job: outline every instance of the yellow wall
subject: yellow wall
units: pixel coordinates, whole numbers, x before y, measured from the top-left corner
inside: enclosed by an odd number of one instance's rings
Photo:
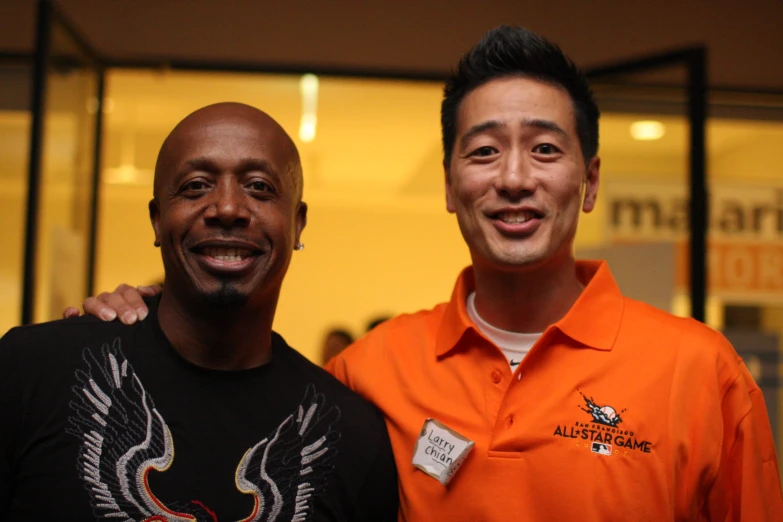
[[[19,322],[21,315],[21,306],[26,198],[27,161],[29,145],[30,114],[20,111],[3,111],[0,120],[0,181],[2,185],[0,192],[0,223],[2,223],[2,235],[0,241],[4,247],[0,256],[0,335]]]

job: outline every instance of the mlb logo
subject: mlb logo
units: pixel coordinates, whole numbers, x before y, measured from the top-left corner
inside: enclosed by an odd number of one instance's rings
[[[612,453],[612,446],[609,444],[601,443],[597,442],[593,442],[591,446],[591,451],[598,454],[610,456]]]

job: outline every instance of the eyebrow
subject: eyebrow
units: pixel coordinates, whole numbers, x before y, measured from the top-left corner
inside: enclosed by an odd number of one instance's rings
[[[469,140],[475,136],[490,130],[499,129],[507,126],[507,123],[497,120],[489,120],[475,125],[468,129],[464,135],[460,138],[460,145],[464,148]],[[525,118],[520,122],[523,127],[530,127],[557,133],[567,139],[570,138],[567,132],[558,124],[550,120],[531,118]]]
[[[279,177],[277,170],[266,160],[257,158],[244,158],[239,161],[237,172],[244,173],[250,171],[261,171],[276,177]],[[196,157],[185,162],[181,172],[189,172],[195,170],[201,170],[212,173],[216,172],[220,170],[215,161],[207,157]]]

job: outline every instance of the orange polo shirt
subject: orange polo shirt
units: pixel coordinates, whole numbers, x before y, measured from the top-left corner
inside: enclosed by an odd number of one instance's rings
[[[586,287],[567,315],[546,330],[513,374],[503,353],[477,330],[466,313],[466,299],[474,286],[471,268],[459,276],[450,302],[385,322],[330,362],[329,368],[341,381],[377,405],[385,416],[398,467],[401,500],[400,521],[627,521],[704,520],[783,521],[783,503],[775,449],[762,394],[734,349],[722,335],[694,320],[679,318],[622,296],[605,262],[578,262],[577,274]],[[476,443],[474,448],[447,486],[412,466],[414,447],[426,418],[433,418]]]

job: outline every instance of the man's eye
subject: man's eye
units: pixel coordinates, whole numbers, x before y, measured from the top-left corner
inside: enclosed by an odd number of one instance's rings
[[[545,154],[553,154],[561,151],[559,149],[551,144],[546,143],[538,145],[534,148],[534,152]]]
[[[257,180],[250,183],[249,188],[254,191],[263,192],[272,192],[272,188],[270,184],[261,180]]]
[[[489,146],[483,146],[478,148],[470,154],[473,156],[477,156],[484,157],[489,156],[495,153],[496,152],[494,148]]]
[[[194,180],[189,182],[184,185],[183,189],[187,191],[199,191],[203,190],[207,188],[207,184],[205,182],[198,180]]]

